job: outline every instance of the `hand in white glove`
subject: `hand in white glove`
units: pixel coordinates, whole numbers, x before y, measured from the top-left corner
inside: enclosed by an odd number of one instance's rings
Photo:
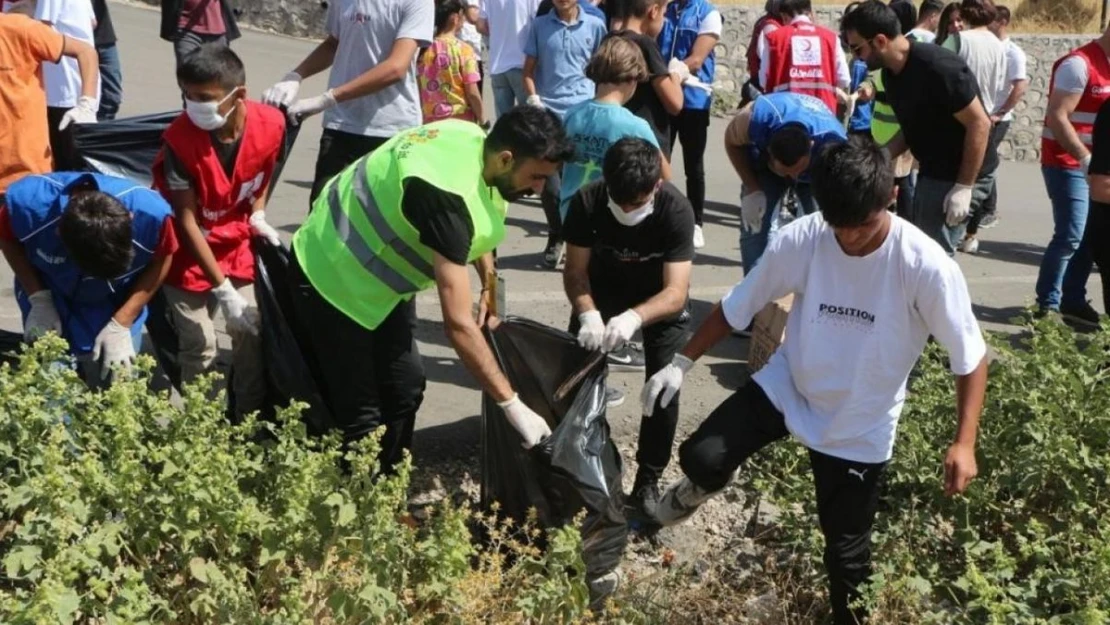
[[[267,240],[273,246],[280,247],[281,241],[278,233],[266,220],[264,210],[252,213],[248,221],[254,235],[259,236]]]
[[[950,227],[954,227],[962,223],[967,219],[969,214],[973,191],[973,187],[969,185],[965,185],[956,183],[944,198],[944,205],[946,217],[946,224]]]
[[[545,106],[541,97],[537,94],[533,94],[528,96],[526,100],[527,105],[536,107],[540,108],[544,108]]]
[[[287,108],[287,115],[294,123],[298,123],[305,118],[317,114],[335,106],[337,103],[332,90],[328,90],[323,94],[319,96],[298,100]]]
[[[676,76],[680,83],[685,82],[691,78],[691,73],[688,65],[684,62],[676,58],[672,58],[668,64],[668,72]]]
[[[661,408],[666,408],[680,389],[685,375],[693,365],[693,361],[681,354],[675,354],[671,363],[654,374],[647,382],[642,390],[641,397],[643,415],[650,416],[654,413],[655,406],[657,399]]]
[[[31,342],[51,330],[61,335],[62,327],[60,317],[55,307],[50,290],[44,289],[28,296],[30,304],[30,309],[24,325],[24,341]]]
[[[284,76],[281,80],[263,92],[262,97],[263,103],[276,107],[287,107],[295,101],[301,82],[304,79],[295,71],[291,71]]]
[[[596,310],[591,310],[579,314],[578,319],[580,326],[577,336],[578,344],[585,349],[592,351],[598,350],[602,347],[606,329],[603,321],[600,312]]]
[[[242,332],[257,336],[259,321],[257,310],[250,306],[246,300],[237,291],[229,279],[225,278],[224,282],[211,290],[212,294],[216,299],[225,318],[229,332]]]
[[[84,124],[92,124],[97,122],[97,109],[95,99],[88,96],[81,96],[78,100],[76,106],[68,110],[63,116],[59,124],[58,130],[65,130],[71,123]]]
[[[607,352],[615,350],[619,348],[629,341],[642,324],[642,318],[634,310],[630,309],[610,319],[605,329],[605,333],[602,347]]]
[[[1089,151],[1085,156],[1080,159],[1080,170],[1084,175],[1088,175],[1090,166],[1092,159],[1092,155]]]
[[[134,361],[135,353],[130,329],[120,324],[113,318],[96,336],[91,356],[94,362],[100,362],[100,374],[101,380],[107,380],[113,369],[118,366],[129,368]]]
[[[762,228],[762,224],[766,210],[767,201],[764,192],[760,191],[755,191],[741,198],[741,213],[742,223],[744,227],[753,233],[759,233]]]
[[[545,420],[521,401],[518,394],[514,394],[509,400],[498,403],[510,423],[522,437],[522,448],[530,449],[551,435],[551,431]]]

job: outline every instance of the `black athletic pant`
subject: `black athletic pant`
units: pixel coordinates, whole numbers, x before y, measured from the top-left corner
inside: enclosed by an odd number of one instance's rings
[[[341,172],[354,162],[386,142],[390,138],[359,135],[326,128],[322,133],[319,144],[319,151],[316,163],[313,183],[310,193],[310,211],[314,202],[330,179]]]
[[[670,117],[670,151],[666,156],[670,159],[677,137],[682,146],[686,181],[686,195],[693,209],[696,225],[702,225],[706,193],[706,181],[704,159],[707,143],[707,136],[710,117],[709,110],[697,110],[683,109],[679,115]]]
[[[1104,311],[1110,311],[1110,204],[1090,200],[1084,235],[1084,245],[1091,255],[1098,268],[1102,286]]]
[[[416,323],[415,298],[399,303],[375,330],[368,330],[326,301],[310,283],[294,257],[288,268],[295,313],[310,334],[312,344],[305,355],[318,373],[321,393],[346,444],[360,440],[380,426],[386,427],[379,459],[381,467],[388,472],[401,459],[403,450],[411,448],[415,418],[422,401],[425,388],[425,375],[414,336]]]
[[[664,470],[669,463],[679,416],[679,394],[676,395],[665,409],[657,405],[652,415],[642,417],[639,433],[636,459],[638,466],[637,481],[658,482]],[[670,363],[677,352],[688,341],[691,315],[685,310],[674,318],[657,322],[642,328],[645,363],[645,382],[653,375]],[[628,302],[626,306],[595,301],[604,322],[636,305],[642,301]],[[579,329],[578,315],[572,315],[568,332],[576,336]]]
[[[877,509],[880,476],[886,465],[854,462],[810,450],[809,454],[814,478],[820,526],[826,541],[824,560],[830,582],[830,598],[836,625],[854,625],[866,618],[866,611],[848,607],[859,595],[858,588],[871,574],[871,532]],[[772,442],[785,438],[788,434],[782,413],[777,411],[758,383],[748,382],[716,408],[690,437],[680,445],[679,458],[683,471],[692,482],[707,490],[714,491],[724,488],[735,470],[748,458]]]

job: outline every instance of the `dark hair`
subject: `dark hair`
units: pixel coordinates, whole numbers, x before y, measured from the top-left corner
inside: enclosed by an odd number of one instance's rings
[[[998,14],[992,0],[963,0],[960,6],[960,15],[965,23],[972,27],[979,27],[988,26],[994,23]]]
[[[646,62],[639,46],[630,40],[619,36],[606,38],[600,45],[587,64],[585,70],[585,76],[598,85],[603,84],[613,84],[631,82],[641,82],[647,79],[648,73]]]
[[[605,153],[602,171],[610,196],[615,203],[623,205],[636,202],[652,192],[662,178],[662,163],[659,148],[640,138],[624,138],[613,144]]]
[[[134,258],[132,243],[132,218],[130,213],[115,197],[99,191],[73,191],[58,223],[58,231],[63,244],[82,272],[93,277],[113,280],[127,272]]]
[[[782,0],[779,9],[780,15],[786,18],[791,18],[800,15],[808,13],[812,11],[812,4],[811,0]]]
[[[782,0],[767,0],[764,7],[764,13],[773,17],[778,18],[781,13],[781,6]]]
[[[665,6],[669,0],[623,0],[623,2],[617,2],[618,6],[623,4],[623,11],[620,11],[619,17],[631,17],[644,18],[652,6]]]
[[[1005,22],[1008,24],[1011,20],[1011,14],[1010,10],[1007,6],[1003,5],[995,5],[996,13],[996,22]]]
[[[845,142],[838,142],[826,146],[811,166],[812,191],[827,224],[834,227],[853,227],[864,223],[874,212],[888,208],[894,187],[894,176],[889,160],[878,145],[865,137],[854,135]]]
[[[805,126],[799,123],[788,123],[772,133],[769,140],[767,150],[771,157],[783,165],[791,168],[804,157],[810,154],[812,139]]]
[[[464,11],[467,7],[462,0],[436,0],[435,11],[435,31],[437,35],[442,34],[448,26],[448,23],[451,17]]]
[[[559,163],[571,159],[575,150],[558,116],[548,109],[527,105],[519,105],[499,117],[485,139],[484,149],[487,154],[507,150],[511,152],[518,163],[530,158]]]
[[[859,4],[850,12],[845,14],[841,26],[843,32],[853,31],[863,39],[869,40],[879,35],[883,35],[890,39],[897,37],[901,32],[901,25],[897,15],[891,8],[879,0],[868,0]]]
[[[211,43],[202,45],[195,51],[186,56],[177,69],[176,75],[179,83],[189,85],[202,85],[217,82],[227,92],[246,84],[245,68],[239,56],[227,46],[222,44]]]
[[[935,43],[938,45],[942,45],[944,41],[949,37],[948,28],[950,24],[954,19],[954,15],[958,17],[960,12],[960,5],[956,2],[951,2],[943,8],[938,24]]]
[[[916,26],[917,18],[917,10],[910,0],[892,0],[889,6],[895,13],[898,17],[902,34],[905,35]]]
[[[935,14],[940,14],[944,8],[944,4],[942,0],[923,0],[918,13],[918,17],[919,21],[923,21]]]

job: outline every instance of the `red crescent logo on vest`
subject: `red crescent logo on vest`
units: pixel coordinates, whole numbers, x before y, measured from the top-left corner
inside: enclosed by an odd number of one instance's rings
[[[808,39],[801,39],[801,49],[805,52],[810,52],[813,48],[813,44],[812,40]]]

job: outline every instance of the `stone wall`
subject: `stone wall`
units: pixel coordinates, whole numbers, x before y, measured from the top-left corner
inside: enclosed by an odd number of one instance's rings
[[[1017,107],[1015,121],[1008,137],[1000,149],[1005,159],[1033,161],[1039,160],[1040,144],[1039,139],[1046,101],[1049,75],[1053,62],[1065,53],[1091,39],[1090,35],[1018,35],[1013,38],[1027,52],[1030,88],[1023,102]],[[233,0],[243,22],[264,29],[295,36],[322,37],[327,2],[315,0]],[[723,93],[735,93],[746,78],[745,52],[752,26],[760,14],[758,7],[727,6],[722,8],[726,29],[717,50],[719,90]],[[820,7],[816,17],[818,23],[831,26],[838,24],[842,14],[842,8]],[[155,5],[155,0],[145,0]]]

